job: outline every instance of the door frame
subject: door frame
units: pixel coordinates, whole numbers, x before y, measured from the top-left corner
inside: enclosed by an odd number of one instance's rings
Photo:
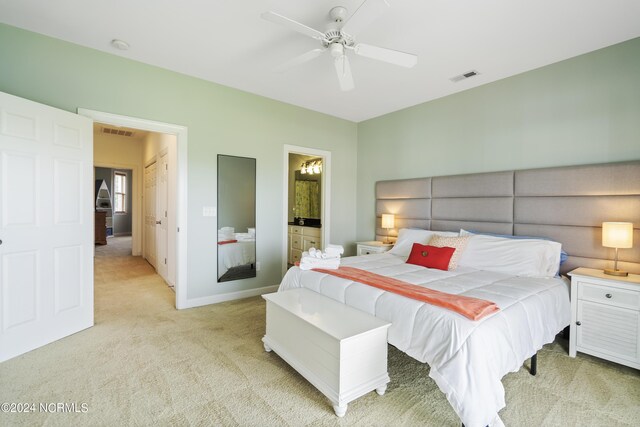
[[[283,170],[283,224],[287,225],[283,227],[282,250],[282,276],[287,272],[288,250],[288,198],[289,190],[288,186],[289,180],[289,154],[297,154],[318,157],[322,158],[323,164],[322,170],[321,191],[321,201],[322,243],[323,249],[330,241],[330,217],[331,185],[331,152],[329,151],[306,147],[284,144],[284,150],[283,161],[284,165]]]
[[[116,126],[126,127],[167,134],[175,135],[177,143],[176,186],[176,228],[175,232],[176,248],[176,281],[175,286],[176,300],[175,305],[177,309],[188,308],[187,299],[187,230],[188,208],[187,189],[188,169],[187,157],[188,129],[184,126],[115,114],[82,108],[78,108],[77,113],[98,122]]]

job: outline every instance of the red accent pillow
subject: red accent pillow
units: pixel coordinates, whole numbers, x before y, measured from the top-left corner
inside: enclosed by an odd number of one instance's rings
[[[438,247],[427,245],[422,245],[418,243],[414,243],[410,255],[406,262],[406,263],[423,266],[429,268],[433,268],[447,271],[451,258],[455,252],[455,248],[447,247]]]

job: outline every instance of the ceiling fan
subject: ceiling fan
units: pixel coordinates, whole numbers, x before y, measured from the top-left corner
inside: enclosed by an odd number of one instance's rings
[[[263,19],[278,24],[320,41],[321,47],[312,50],[295,57],[279,66],[276,70],[283,71],[314,59],[328,50],[333,58],[335,67],[341,90],[348,91],[354,89],[354,83],[347,52],[352,51],[357,55],[408,68],[413,67],[417,62],[417,56],[412,54],[361,43],[356,43],[355,36],[389,7],[387,0],[365,0],[357,10],[347,19],[347,9],[341,6],[333,7],[329,13],[331,20],[324,33],[272,11],[266,12],[261,15]]]

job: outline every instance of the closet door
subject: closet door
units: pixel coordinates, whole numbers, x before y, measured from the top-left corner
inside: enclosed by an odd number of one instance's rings
[[[156,200],[156,238],[157,258],[156,269],[159,275],[167,282],[168,270],[167,257],[168,259],[168,155],[166,151],[159,158],[157,171]]]
[[[155,268],[157,268],[156,255],[157,250],[156,245],[156,162],[145,167],[144,178],[144,258]]]

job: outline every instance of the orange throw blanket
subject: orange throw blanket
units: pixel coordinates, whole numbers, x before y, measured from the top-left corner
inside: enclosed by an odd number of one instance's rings
[[[319,272],[358,282],[413,299],[454,311],[474,321],[494,313],[500,310],[498,306],[494,303],[486,300],[447,293],[422,287],[389,277],[351,267],[342,266],[334,270],[317,268],[312,271]]]
[[[229,244],[238,242],[238,241],[234,239],[234,240],[219,241],[218,244],[219,245]]]

